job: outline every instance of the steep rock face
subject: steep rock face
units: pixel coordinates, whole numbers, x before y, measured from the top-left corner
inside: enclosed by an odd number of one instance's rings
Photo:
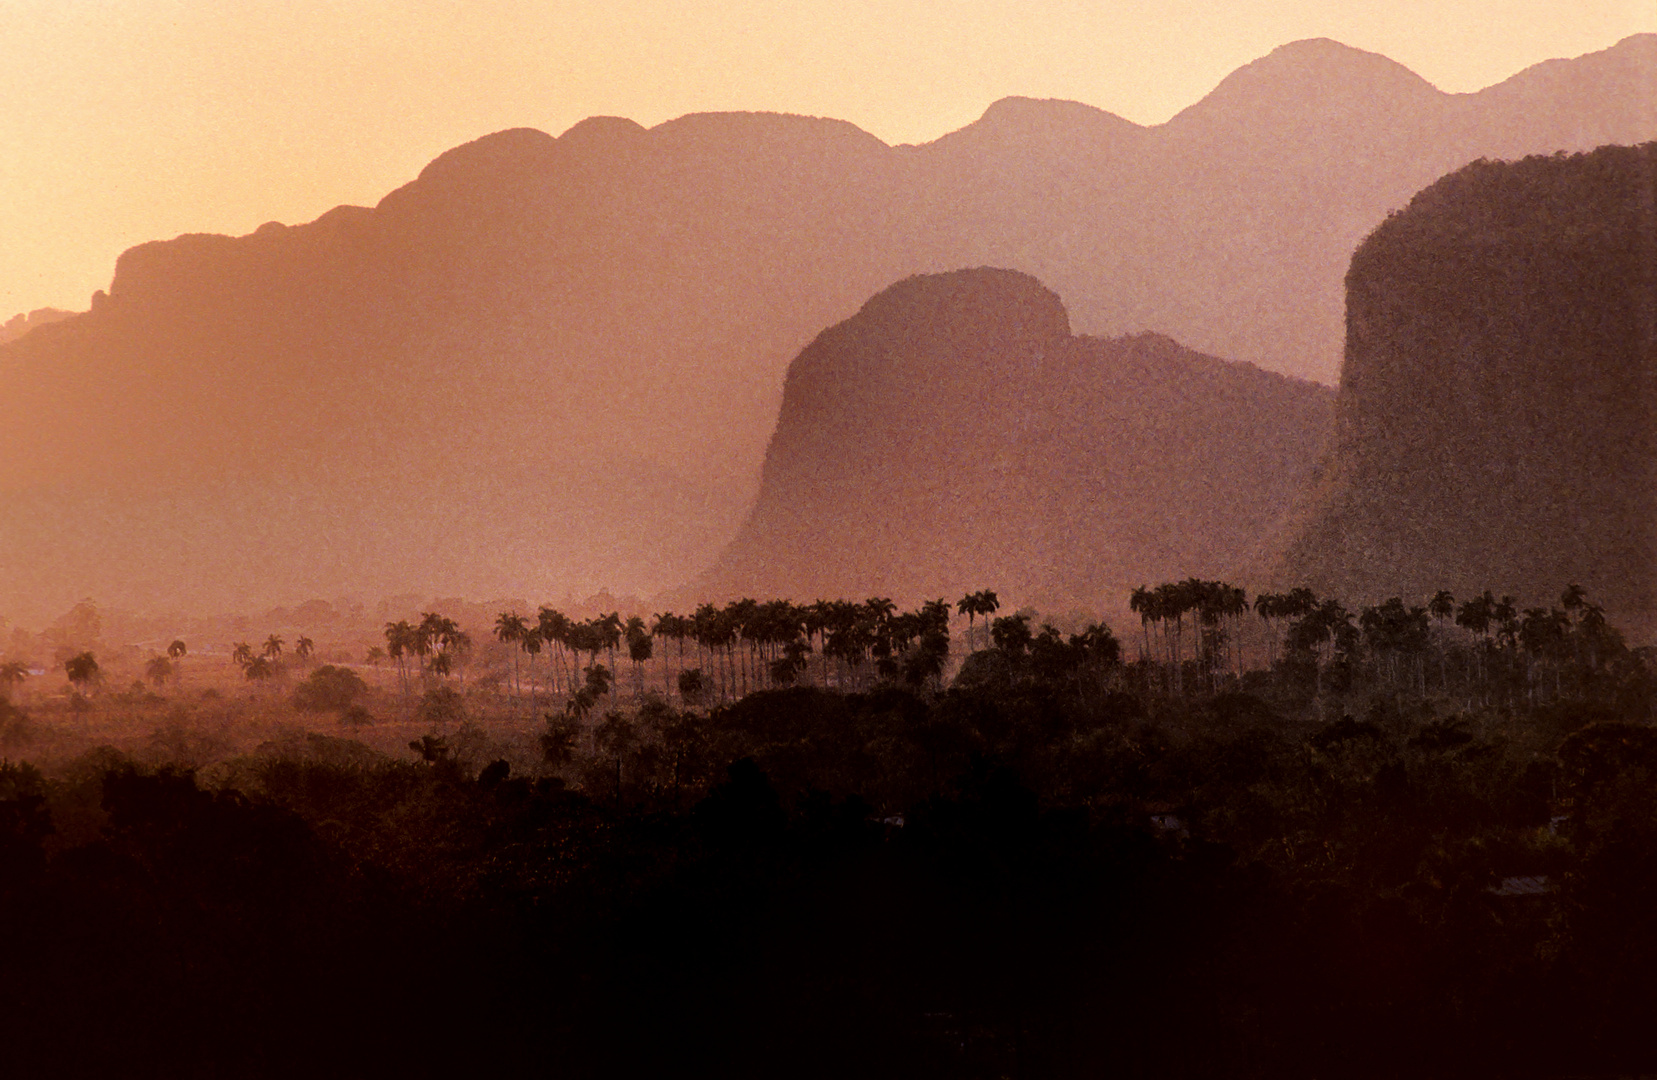
[[[1579,583],[1626,618],[1649,618],[1657,601],[1657,143],[1606,148],[1584,155],[1471,165],[1431,186],[1376,230],[1355,253],[1348,276],[1347,341],[1334,469],[1281,567],[1284,578],[1364,599],[1490,588],[1535,603],[1551,602],[1568,583]]]
[[[304,226],[267,225],[245,237],[186,236],[129,250],[93,310],[0,347],[0,613],[21,621],[54,616],[85,595],[134,607],[274,604],[353,591],[536,595],[610,587],[642,594],[694,575],[728,542],[751,498],[788,363],[821,327],[849,317],[870,294],[907,275],[989,264],[1032,272],[1065,296],[1078,329],[1091,333],[1166,332],[1202,350],[1332,382],[1340,350],[1341,275],[1356,241],[1417,189],[1479,155],[1587,147],[1610,137],[1657,136],[1650,86],[1657,69],[1657,36],[1645,35],[1596,55],[1534,69],[1478,95],[1443,95],[1385,59],[1327,42],[1296,43],[1252,64],[1172,122],[1149,129],[1076,103],[1006,99],[965,129],[920,147],[889,147],[842,121],[755,114],[691,115],[647,130],[625,119],[593,118],[556,137],[530,130],[503,131],[450,151],[374,208],[341,207]]]
[[[891,596],[908,602],[993,585],[1009,597],[1059,604],[1119,603],[1133,585],[1168,577],[1220,573],[1262,536],[1306,480],[1332,419],[1332,396],[1325,388],[1193,353],[1156,334],[1104,341],[1073,336],[1060,299],[1031,277],[1008,270],[978,269],[904,279],[872,298],[855,317],[824,331],[792,363],[755,510],[718,565],[686,595]]]

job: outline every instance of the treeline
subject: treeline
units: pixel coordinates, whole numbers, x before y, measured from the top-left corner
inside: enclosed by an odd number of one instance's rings
[[[1571,585],[1561,594],[1559,606],[1519,608],[1511,596],[1496,597],[1489,591],[1459,602],[1449,590],[1439,590],[1427,605],[1407,605],[1397,597],[1350,612],[1337,598],[1321,598],[1308,588],[1256,595],[1251,605],[1244,590],[1222,583],[1191,579],[1133,591],[1129,605],[1143,623],[1136,684],[1143,691],[1177,693],[1275,685],[1313,694],[1375,688],[1457,698],[1466,706],[1589,698],[1638,666],[1621,634],[1580,586]],[[1251,609],[1262,631],[1251,635],[1244,624]],[[1260,647],[1251,655],[1246,647],[1252,638]]]
[[[617,650],[624,650],[632,667],[636,692],[642,693],[646,685],[643,667],[661,649],[662,694],[690,704],[724,704],[757,690],[794,685],[806,677],[814,654],[818,660],[814,677],[823,689],[860,690],[879,680],[938,688],[950,654],[950,605],[942,599],[925,603],[916,611],[903,612],[888,598],[871,598],[861,603],[839,600],[800,605],[784,600],[735,600],[722,607],[704,603],[691,614],[657,613],[648,624],[639,615],[623,619],[617,613],[577,621],[550,607],[542,607],[533,623],[515,611],[501,613],[493,629],[497,638],[523,653],[533,683],[536,657],[546,651],[548,691],[568,698],[580,712],[590,707],[595,693],[604,693],[617,675]],[[409,656],[405,624],[388,624],[386,631],[392,657]],[[521,679],[515,667],[515,689],[521,693]],[[696,662],[689,663],[687,642]]]
[[[650,1075],[943,1077],[1602,1076],[1656,1068],[1657,942],[1647,916],[1657,898],[1657,735],[1649,724],[1654,668],[1640,650],[1600,660],[1591,696],[1486,705],[1403,695],[1353,619],[1374,685],[1324,689],[1339,716],[1310,714],[1293,667],[1218,673],[1211,693],[1189,654],[1183,691],[1166,659],[1132,660],[1102,631],[1068,636],[992,610],[984,643],[945,685],[870,676],[868,691],[779,686],[706,708],[676,707],[654,690],[595,718],[555,712],[532,768],[472,755],[464,728],[426,737],[414,763],[324,735],[290,736],[202,773],[143,767],[107,748],[45,774],[23,764],[0,767],[0,1029],[11,1065],[32,1075],[426,1075],[529,1071],[593,1077]]]
[[[812,604],[741,599],[722,606],[703,604],[690,616],[659,612],[651,620],[612,613],[580,621],[544,606],[533,621],[514,611],[500,612],[493,635],[512,651],[512,693],[539,699],[541,691],[582,717],[619,684],[621,663],[630,664],[633,698],[652,692],[684,708],[726,705],[754,691],[804,684],[851,693],[883,685],[942,690],[943,680],[969,653],[989,649],[1032,655],[1049,668],[1076,650],[1110,669],[1117,688],[1143,695],[1189,695],[1269,688],[1309,701],[1381,687],[1396,695],[1453,699],[1465,707],[1589,699],[1618,683],[1638,665],[1622,636],[1580,586],[1567,587],[1558,606],[1519,608],[1511,597],[1485,593],[1462,600],[1441,589],[1426,605],[1407,605],[1399,598],[1354,610],[1305,588],[1254,596],[1225,582],[1190,579],[1134,589],[1128,605],[1142,622],[1130,659],[1109,627],[1096,622],[1069,636],[1024,612],[997,616],[1001,601],[992,589],[968,593],[953,604],[953,614],[967,618],[964,654],[951,648],[951,605],[941,598],[904,613],[889,599],[818,601]],[[447,678],[473,645],[452,619],[426,612],[418,623],[387,623],[386,650],[372,649],[368,660],[395,659],[406,694],[417,670]]]

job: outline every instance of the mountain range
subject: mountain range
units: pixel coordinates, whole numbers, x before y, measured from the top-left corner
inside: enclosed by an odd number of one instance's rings
[[[763,114],[694,114],[647,130],[622,118],[590,118],[556,138],[531,130],[504,131],[447,152],[373,208],[341,207],[304,226],[269,224],[242,238],[191,235],[129,249],[88,313],[37,329],[0,347],[0,609],[22,618],[54,614],[85,594],[136,607],[228,608],[352,592],[549,595],[606,585],[643,592],[688,579],[712,562],[750,506],[789,361],[825,326],[840,323],[886,285],[915,274],[992,264],[1035,275],[1065,298],[1071,320],[1086,334],[1165,333],[1196,350],[1330,383],[1342,341],[1342,276],[1353,246],[1414,192],[1467,161],[1657,137],[1657,35],[1642,35],[1590,56],[1538,65],[1476,95],[1444,95],[1392,61],[1327,41],[1295,42],[1241,69],[1167,124],[1146,128],[1078,103],[1004,99],[966,128],[925,145],[892,147],[842,121]]]

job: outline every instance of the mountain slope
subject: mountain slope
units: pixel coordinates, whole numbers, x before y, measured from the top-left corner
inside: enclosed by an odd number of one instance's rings
[[[1550,603],[1568,583],[1580,583],[1624,618],[1649,619],[1657,605],[1657,142],[1635,148],[1607,147],[1591,154],[1469,166],[1435,184],[1374,232],[1354,256],[1348,277],[1347,356],[1340,393],[1339,432],[1332,473],[1282,563],[1281,577],[1357,598],[1491,588],[1530,603]]]

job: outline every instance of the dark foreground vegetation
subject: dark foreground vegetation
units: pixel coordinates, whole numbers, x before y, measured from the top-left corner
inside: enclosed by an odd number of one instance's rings
[[[1657,799],[1657,669],[1649,650],[1631,650],[1576,589],[1554,609],[1518,611],[1501,599],[1382,605],[1356,614],[1299,591],[1255,602],[1272,648],[1244,657],[1244,597],[1219,583],[1187,582],[1134,594],[1144,628],[1125,642],[1096,626],[1071,635],[993,612],[993,593],[970,597],[977,649],[946,679],[935,664],[943,612],[884,667],[842,656],[836,668],[700,710],[636,681],[630,697],[601,678],[570,683],[569,705],[537,716],[534,769],[457,754],[464,731],[438,722],[401,761],[343,737],[296,734],[196,773],[102,748],[50,766],[0,765],[0,1048],[11,1076],[621,1076],[890,1077],[1607,1075],[1657,1070]],[[295,704],[324,709],[347,679],[324,667]],[[792,677],[786,646],[754,647],[752,669]],[[466,696],[431,678],[424,700],[466,709]]]

